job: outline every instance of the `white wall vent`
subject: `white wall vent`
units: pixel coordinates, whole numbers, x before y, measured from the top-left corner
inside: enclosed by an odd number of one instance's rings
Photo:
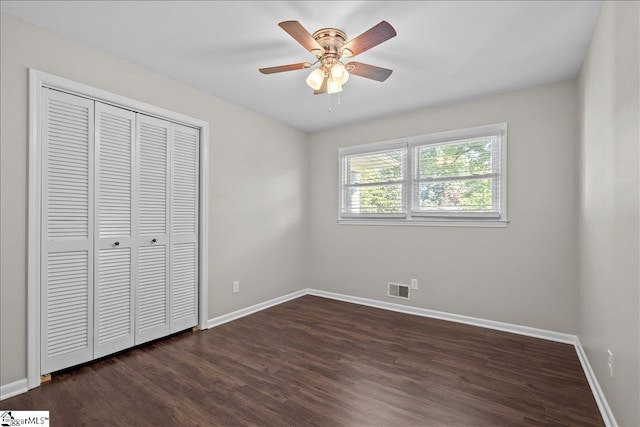
[[[410,299],[409,294],[409,286],[405,284],[394,283],[392,282],[388,282],[388,296],[391,297],[409,300]]]

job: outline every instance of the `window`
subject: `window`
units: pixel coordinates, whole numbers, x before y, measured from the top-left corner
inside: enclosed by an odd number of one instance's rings
[[[498,124],[389,141],[343,148],[339,149],[340,167],[340,190],[339,223],[498,226],[506,226],[506,123]]]
[[[402,147],[364,153],[345,155],[343,161],[344,169],[342,216],[376,217],[404,216],[406,209],[405,203],[406,181],[406,167],[407,153],[406,148]]]

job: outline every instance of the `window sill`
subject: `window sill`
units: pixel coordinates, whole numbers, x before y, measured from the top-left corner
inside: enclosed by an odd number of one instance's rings
[[[337,219],[339,225],[377,226],[417,226],[440,227],[466,227],[489,228],[506,228],[509,222],[508,220],[481,220],[455,219],[438,220],[430,219],[379,219],[357,218],[351,218],[347,219]]]

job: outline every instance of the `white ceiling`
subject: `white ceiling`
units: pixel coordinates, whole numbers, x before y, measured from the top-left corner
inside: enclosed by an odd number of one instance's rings
[[[275,1],[2,1],[0,7],[3,13],[14,15],[34,24],[159,73],[302,130],[311,131],[454,101],[531,87],[575,77],[581,66],[600,8],[600,1],[406,1],[329,2]],[[393,69],[393,74],[383,83],[354,76],[345,84],[338,107],[336,94],[331,96],[332,112],[328,111],[328,95],[315,96],[305,83],[309,69],[262,76],[257,68],[314,60],[312,56],[276,24],[285,20],[298,20],[311,33],[321,28],[332,27],[344,30],[350,40],[382,20],[387,20],[397,31],[396,37],[356,57],[358,61]]]

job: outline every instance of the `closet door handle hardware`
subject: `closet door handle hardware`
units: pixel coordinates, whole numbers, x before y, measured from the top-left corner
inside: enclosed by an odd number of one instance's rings
[[[156,243],[157,239],[156,241],[156,238],[155,238],[151,240],[152,243]]]
[[[118,241],[117,240],[114,244],[115,246],[119,246],[120,242]]]

